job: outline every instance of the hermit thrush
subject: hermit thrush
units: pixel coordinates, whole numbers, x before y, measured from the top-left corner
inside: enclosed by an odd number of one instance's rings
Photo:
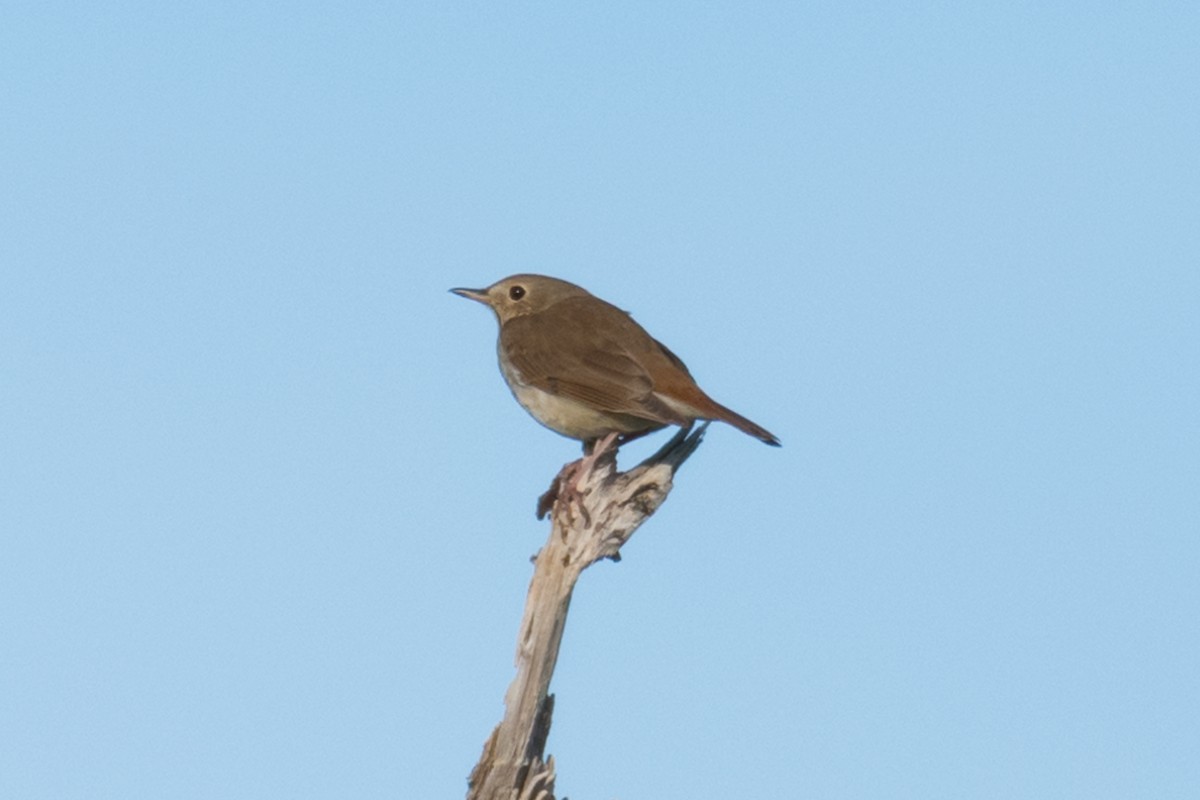
[[[629,314],[566,281],[540,275],[522,274],[508,277],[485,289],[451,289],[453,293],[488,305],[496,315],[500,325],[498,354],[501,371],[518,402],[541,424],[565,436],[589,442],[610,434],[638,435],[670,425],[688,426],[698,419],[723,421],[770,445],[779,446],[778,439],[762,427],[712,400],[695,382],[684,363],[666,347],[651,337]]]

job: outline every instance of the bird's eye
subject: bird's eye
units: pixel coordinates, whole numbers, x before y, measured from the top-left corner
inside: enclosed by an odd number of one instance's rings
[[[517,285],[510,288],[509,293],[510,298],[515,301],[519,301],[525,296],[526,292],[525,287]]]

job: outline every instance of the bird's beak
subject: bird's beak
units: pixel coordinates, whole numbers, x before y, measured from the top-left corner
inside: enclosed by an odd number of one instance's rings
[[[486,290],[461,288],[453,288],[448,291],[459,296],[479,302],[486,305],[490,305]]]

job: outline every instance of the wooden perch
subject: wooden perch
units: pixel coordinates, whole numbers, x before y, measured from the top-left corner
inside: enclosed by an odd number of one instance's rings
[[[555,700],[549,691],[575,583],[584,569],[602,559],[620,560],[620,550],[639,526],[658,509],[671,489],[674,472],[695,451],[702,439],[707,423],[694,430],[682,429],[652,457],[625,473],[616,472],[616,448],[597,447],[596,452],[565,469],[550,490],[557,495],[552,504],[539,503],[539,518],[547,507],[552,513],[551,535],[537,555],[518,638],[516,658],[517,673],[506,694],[504,718],[485,743],[480,760],[470,774],[467,800],[554,800],[555,763],[543,756]]]

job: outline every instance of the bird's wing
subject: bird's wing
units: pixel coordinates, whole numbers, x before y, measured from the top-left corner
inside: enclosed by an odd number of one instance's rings
[[[594,306],[585,319],[574,314],[571,301],[563,301],[531,317],[520,317],[507,321],[501,331],[501,346],[523,382],[554,395],[570,398],[607,412],[627,414],[665,424],[687,424],[688,420],[654,396],[654,384],[638,355],[647,346],[661,347],[625,313],[611,306],[599,314]]]

